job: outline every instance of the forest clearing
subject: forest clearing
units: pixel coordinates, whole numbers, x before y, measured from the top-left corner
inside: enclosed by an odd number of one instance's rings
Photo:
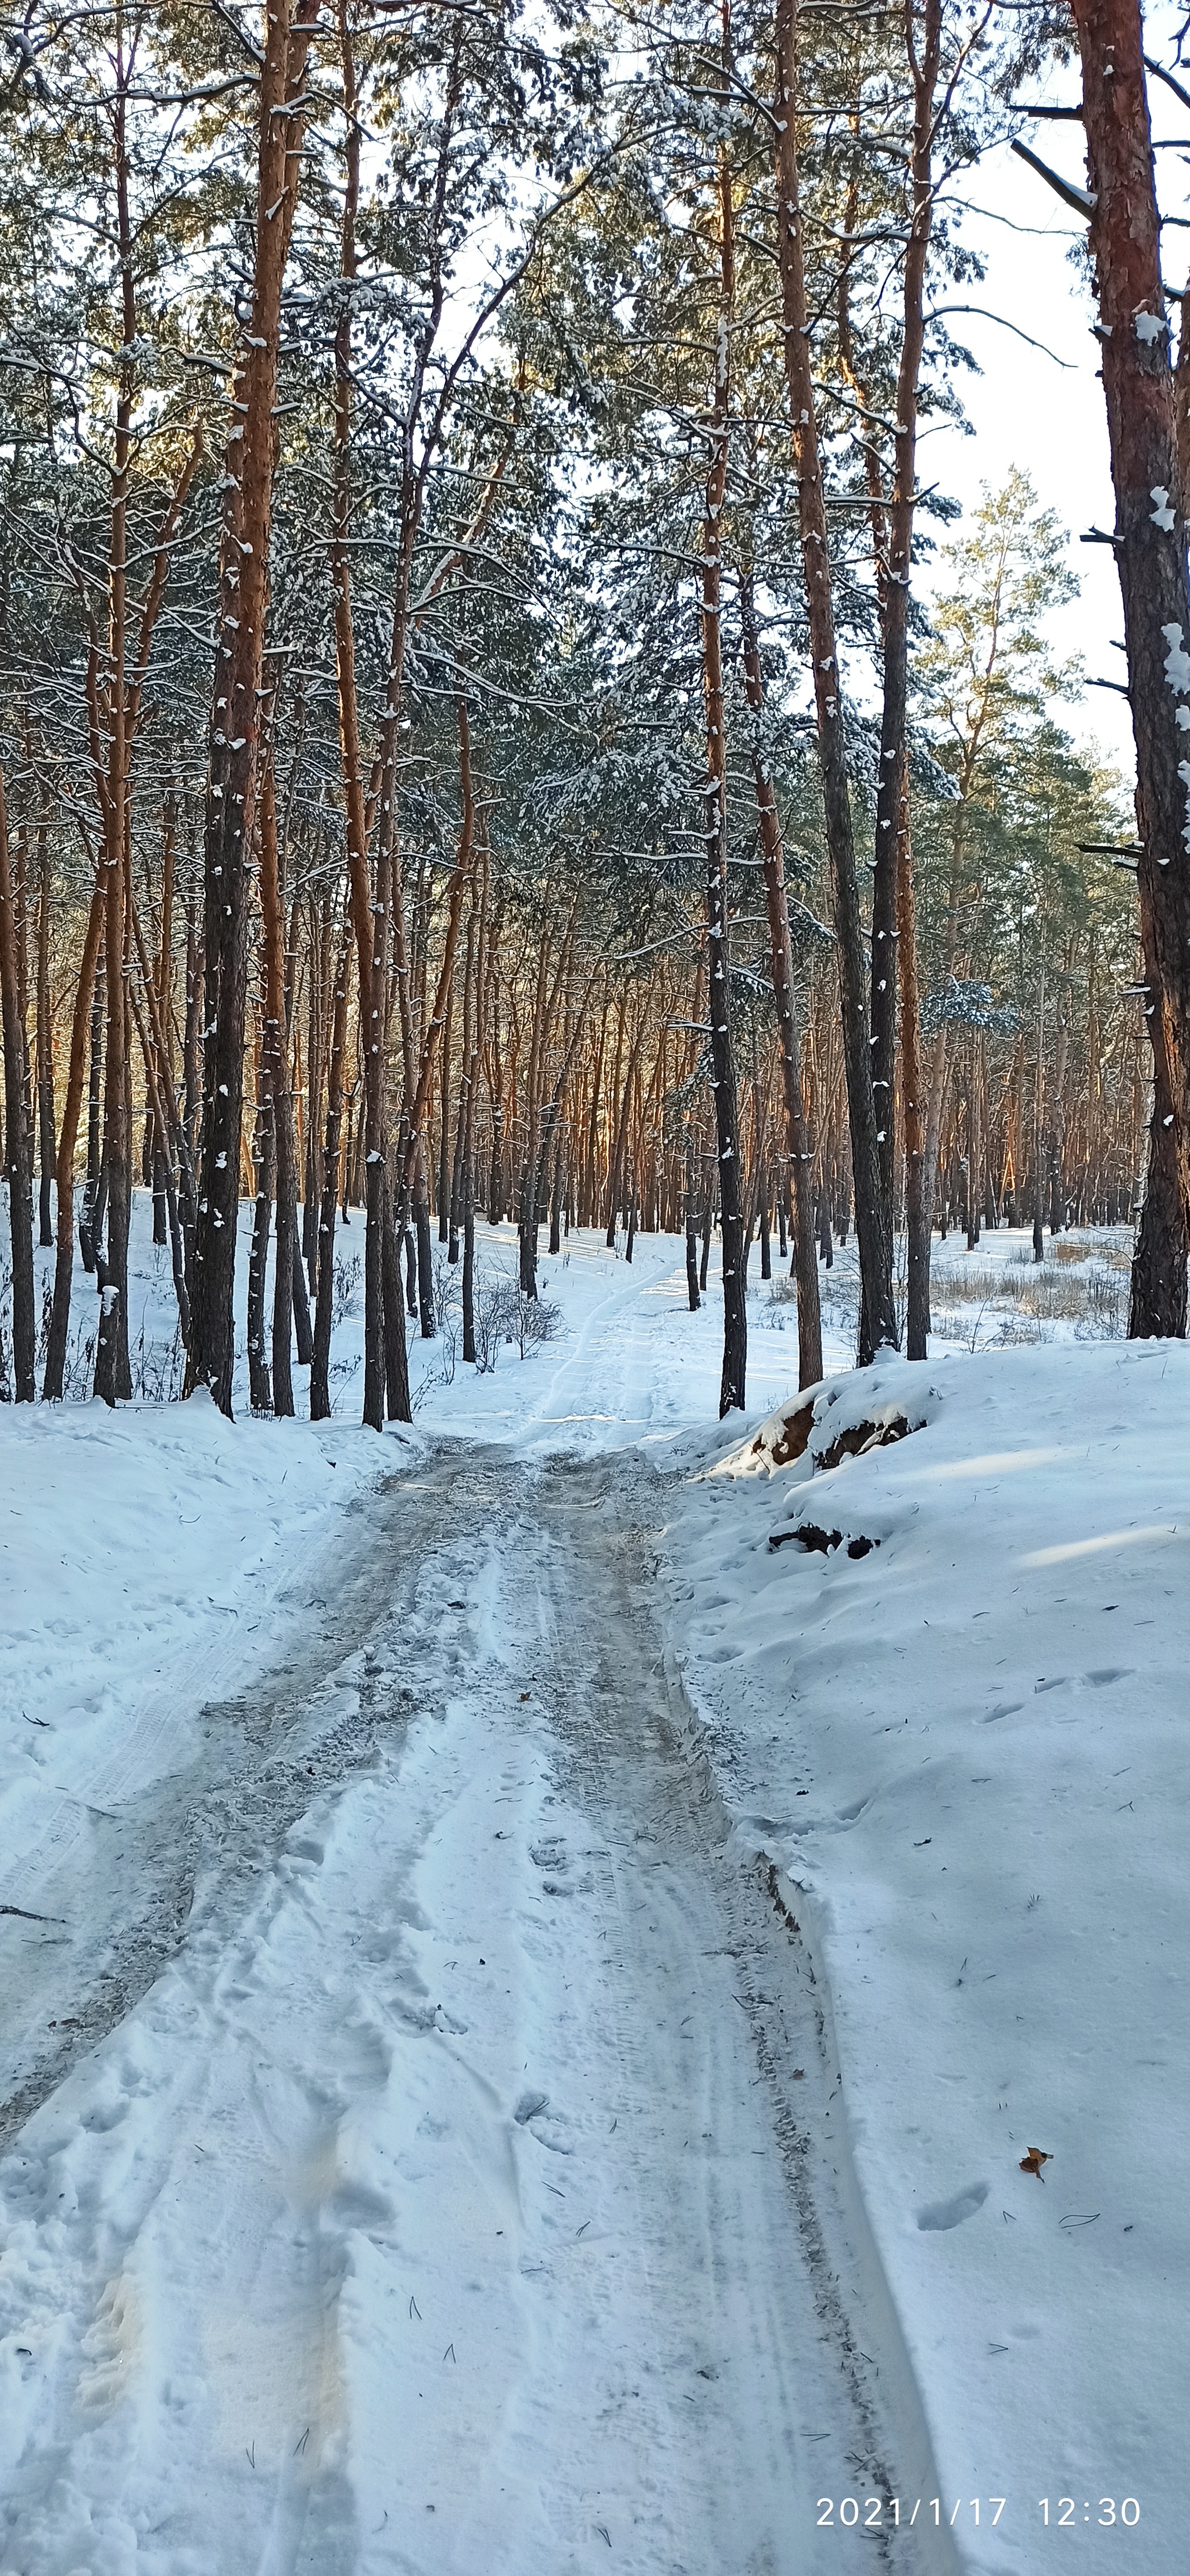
[[[525,2576],[619,2565],[635,2576],[1036,2576],[1059,2555],[1178,2576],[1187,2348],[1186,1435],[1190,1179],[1189,32],[1136,0],[172,0],[31,1],[0,45],[0,2576]]]

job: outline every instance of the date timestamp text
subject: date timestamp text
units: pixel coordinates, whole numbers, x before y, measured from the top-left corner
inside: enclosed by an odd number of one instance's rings
[[[846,2495],[838,2498],[820,2497],[817,2501],[817,2527],[876,2529],[911,2527],[919,2520],[939,2528],[944,2521],[954,2528],[961,2518],[996,2527],[1009,2501],[1004,2495],[956,2500],[952,2508],[940,2497],[908,2499],[898,2497]],[[1042,2498],[1035,2500],[1044,2527],[1076,2527],[1081,2523],[1134,2528],[1141,2520],[1141,2507],[1137,2497],[1080,2499],[1070,2497]]]

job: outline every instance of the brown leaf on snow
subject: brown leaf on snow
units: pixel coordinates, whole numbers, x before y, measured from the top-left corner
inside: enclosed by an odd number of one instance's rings
[[[1052,2156],[1049,2152],[1031,2147],[1026,2154],[1019,2162],[1019,2169],[1043,2180],[1042,2168],[1045,2163],[1052,2160]]]

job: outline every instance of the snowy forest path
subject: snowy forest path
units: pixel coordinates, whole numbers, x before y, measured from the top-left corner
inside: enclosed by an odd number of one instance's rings
[[[170,1958],[127,1959],[124,2011],[23,2124],[0,2163],[0,2576],[54,2576],[133,2563],[162,2576],[341,2576],[386,2568],[438,2576],[517,2576],[619,2564],[639,2576],[816,2576],[837,2564],[838,2532],[817,2529],[818,2497],[916,2491],[930,2473],[895,2327],[883,2313],[830,2130],[834,2072],[814,1974],[759,1865],[734,1839],[654,1614],[652,1550],[665,1487],[632,1452],[529,1468],[502,1450],[450,1442],[376,1498],[374,1582],[365,1634],[306,1691],[292,1674],[235,1711],[249,1757],[167,1868],[181,1809],[157,1817],[158,1894],[187,1917]],[[865,2565],[949,2568],[948,2535],[870,2535]]]

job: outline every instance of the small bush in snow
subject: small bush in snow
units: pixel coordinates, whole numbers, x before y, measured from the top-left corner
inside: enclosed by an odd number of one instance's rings
[[[362,1258],[358,1252],[335,1259],[332,1313],[332,1327],[337,1328],[349,1317],[359,1313],[359,1290],[362,1277]]]

